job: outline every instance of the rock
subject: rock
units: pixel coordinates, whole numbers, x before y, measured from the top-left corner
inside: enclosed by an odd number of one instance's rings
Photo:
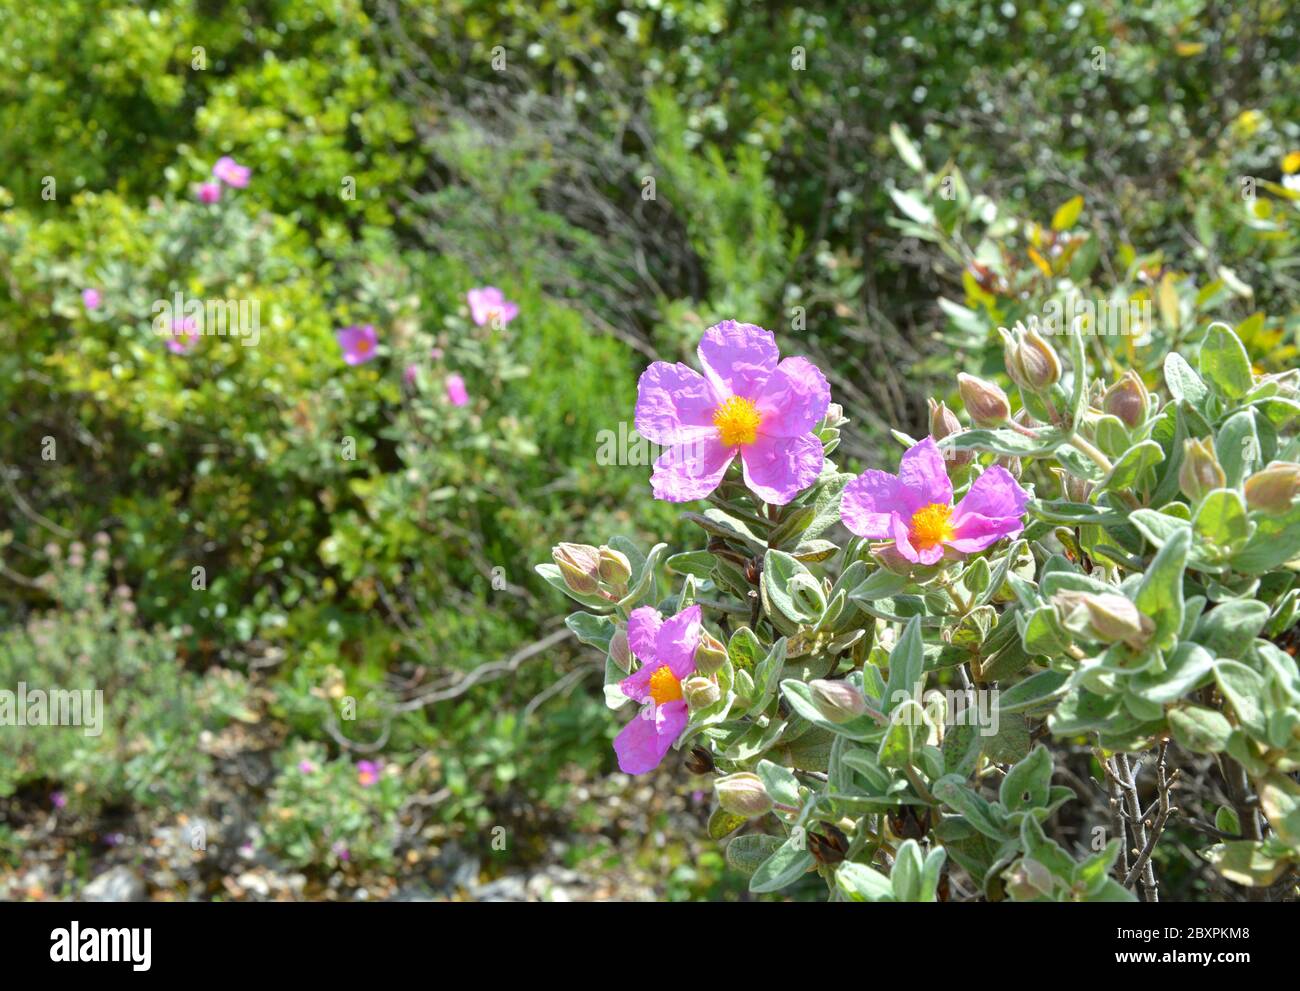
[[[146,891],[143,881],[126,866],[116,866],[101,874],[86,885],[81,891],[81,900],[88,902],[130,902],[146,900]]]
[[[523,877],[516,875],[510,875],[473,889],[472,894],[475,900],[489,902],[523,902],[529,900],[526,883]]]
[[[237,884],[251,900],[266,900],[270,894],[270,886],[265,878],[259,873],[250,871],[240,874],[236,880]]]

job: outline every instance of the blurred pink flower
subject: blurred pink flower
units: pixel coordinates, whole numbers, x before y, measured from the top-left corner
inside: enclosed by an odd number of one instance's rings
[[[506,326],[518,315],[519,309],[517,304],[506,299],[500,289],[494,286],[486,286],[469,290],[467,294],[467,298],[473,322],[477,325],[482,326],[492,323],[500,327]]]
[[[93,288],[83,289],[81,294],[84,306],[88,310],[93,310],[98,309],[101,304],[102,298],[99,290]]]
[[[171,334],[166,343],[168,348],[172,353],[180,355],[188,354],[198,342],[199,334],[195,318],[187,317],[182,320],[172,320]]]
[[[376,352],[377,334],[372,324],[361,326],[351,326],[336,332],[336,337],[343,352],[345,363],[353,366],[365,363],[375,357]]]
[[[358,782],[364,787],[369,787],[376,783],[379,779],[380,771],[380,766],[378,763],[366,760],[357,762]]]
[[[446,376],[445,385],[448,402],[455,406],[463,406],[467,404],[469,399],[463,378],[459,374],[453,373]]]
[[[56,791],[51,794],[51,804],[57,809],[63,809],[67,804],[67,799],[65,794],[61,791]]]
[[[315,765],[309,760],[304,759],[298,763],[297,768],[300,773],[307,774],[314,773],[316,769]]]
[[[341,841],[336,841],[331,847],[331,852],[339,861],[346,862],[350,860],[350,852],[347,846]]]
[[[239,165],[234,159],[228,156],[223,156],[213,165],[212,174],[225,183],[236,188],[243,188],[247,186],[252,172],[249,167]]]
[[[220,182],[204,182],[199,187],[198,194],[200,201],[206,204],[213,204],[219,201],[221,197],[222,189]]]
[[[406,365],[403,376],[405,383],[413,385],[416,381],[418,370],[418,366],[413,363]]]

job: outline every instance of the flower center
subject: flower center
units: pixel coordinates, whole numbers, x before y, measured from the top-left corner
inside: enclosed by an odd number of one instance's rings
[[[926,550],[952,539],[955,533],[951,520],[953,507],[944,504],[933,503],[915,512],[910,523],[910,535],[913,545],[919,550]]]
[[[668,666],[664,665],[654,672],[650,679],[649,690],[652,697],[657,705],[662,705],[668,702],[679,700],[683,697],[679,681]]]
[[[720,442],[729,447],[754,443],[762,417],[752,401],[738,396],[733,396],[718,406],[713,415],[713,422],[718,431]]]
[[[355,348],[358,353],[365,354],[371,350],[372,346],[368,339],[362,338],[356,342]]]

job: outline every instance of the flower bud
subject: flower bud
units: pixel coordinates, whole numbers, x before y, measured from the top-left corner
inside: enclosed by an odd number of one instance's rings
[[[1135,428],[1144,422],[1149,408],[1149,394],[1140,376],[1130,370],[1125,373],[1118,382],[1113,385],[1105,392],[1102,402],[1103,412],[1115,416],[1129,428]]]
[[[867,706],[862,693],[852,685],[842,680],[830,680],[816,679],[808,683],[814,705],[824,718],[837,724],[846,722],[865,713]]]
[[[683,696],[692,711],[709,707],[721,699],[721,691],[717,683],[709,678],[696,676],[687,679],[682,684]]]
[[[768,795],[761,779],[756,774],[749,772],[740,772],[715,779],[715,793],[720,807],[735,815],[752,818],[766,814],[775,806],[772,798]]]
[[[1009,377],[1021,388],[1037,393],[1046,390],[1059,381],[1061,374],[1061,363],[1055,351],[1034,328],[1027,330],[1018,323],[1013,333],[1003,330],[1004,342],[1004,360]]]
[[[1246,502],[1250,509],[1270,513],[1281,513],[1290,509],[1296,496],[1300,493],[1300,465],[1289,462],[1275,462],[1246,479],[1244,487]]]
[[[963,430],[961,423],[953,412],[949,410],[943,402],[937,402],[932,398],[927,401],[930,414],[929,421],[931,437],[937,442],[949,436],[960,434]],[[952,451],[944,449],[945,458],[954,464],[960,465],[969,464],[975,455],[970,451]]]
[[[1006,422],[1010,415],[1009,401],[1004,391],[994,383],[960,372],[957,377],[960,394],[967,411],[976,426],[989,428],[1000,426]]]
[[[553,560],[560,570],[567,587],[578,594],[595,595],[598,590],[600,559],[598,548],[588,545],[569,543],[562,543],[552,549]]]
[[[821,585],[814,576],[798,572],[789,580],[788,590],[795,607],[805,615],[820,618],[826,609],[825,594]]]
[[[631,565],[625,554],[602,545],[599,549],[599,556],[598,571],[600,579],[612,585],[618,586],[625,585],[631,576]]]
[[[1185,442],[1184,459],[1179,471],[1178,479],[1181,491],[1192,503],[1198,503],[1208,492],[1226,485],[1226,476],[1216,457],[1212,446],[1207,439],[1190,439]]]
[[[700,775],[711,773],[716,767],[712,752],[705,747],[697,745],[690,750],[684,759],[684,763],[687,769],[691,774]]]
[[[1105,593],[1085,596],[1084,604],[1087,609],[1092,629],[1100,640],[1107,643],[1123,642],[1136,649],[1142,649],[1150,640],[1155,628],[1154,620],[1139,611],[1135,603],[1120,594]]]
[[[626,673],[631,669],[631,655],[626,628],[621,627],[616,630],[611,639],[609,649],[610,658],[618,668]]]
[[[701,629],[699,641],[694,653],[694,661],[697,671],[703,675],[708,676],[717,672],[729,658],[726,646],[706,631]]]

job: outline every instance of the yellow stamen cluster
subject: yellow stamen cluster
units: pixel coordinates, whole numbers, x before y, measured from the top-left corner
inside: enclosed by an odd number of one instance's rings
[[[913,546],[919,550],[926,550],[953,539],[955,532],[951,521],[952,507],[944,504],[933,503],[915,512],[910,523],[910,536]]]
[[[754,443],[762,418],[753,401],[737,396],[733,396],[718,406],[713,415],[713,422],[718,431],[720,442],[729,447]]]
[[[668,702],[679,700],[683,698],[680,682],[668,666],[664,665],[654,672],[649,681],[649,692],[657,705],[662,705]]]

